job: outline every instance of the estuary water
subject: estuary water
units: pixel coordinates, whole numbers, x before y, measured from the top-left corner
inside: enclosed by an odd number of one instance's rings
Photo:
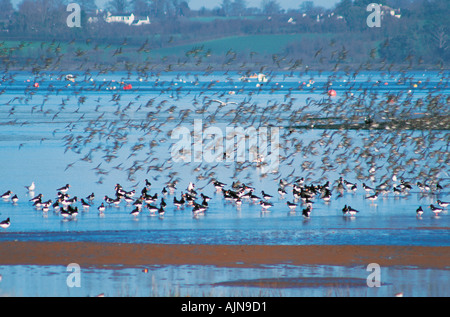
[[[267,74],[269,80],[259,82],[253,78],[243,81],[238,73],[187,73],[143,74],[111,73],[105,74],[75,73],[75,81],[66,80],[63,73],[38,74],[19,72],[4,74],[0,89],[0,194],[12,191],[19,199],[14,204],[10,197],[0,200],[0,221],[10,217],[11,225],[6,229],[0,229],[0,240],[80,241],[139,243],[309,245],[328,244],[450,246],[449,218],[447,208],[437,215],[429,207],[438,201],[449,201],[449,129],[416,128],[400,129],[345,129],[323,124],[362,123],[368,118],[378,121],[448,115],[448,74],[424,72],[393,74],[369,72],[353,76],[342,73],[283,73]],[[226,137],[227,127],[264,128],[274,135],[274,128],[279,128],[279,146],[277,165],[262,165],[252,161],[247,149],[245,162],[220,159],[223,153],[217,150],[217,160],[208,163],[196,150],[194,120],[200,120],[203,128],[213,127]],[[164,215],[149,212],[145,207],[137,217],[130,214],[134,207],[124,201],[107,207],[103,214],[97,211],[105,196],[114,197],[116,183],[128,191],[135,190],[138,198],[147,178],[150,183],[149,194],[159,194],[154,204],[158,207],[163,197],[167,204]],[[307,206],[299,199],[294,213],[287,206],[287,201],[294,202],[292,186],[285,187],[286,195],[279,196],[280,179],[290,184],[303,177],[306,184],[322,185],[328,180],[333,189],[332,199],[327,202],[315,196],[310,218],[302,217],[302,210]],[[224,182],[229,190],[233,182],[246,183],[262,199],[262,191],[271,195],[272,207],[264,211],[258,201],[244,200],[240,206],[224,199],[224,195],[213,186],[212,179]],[[77,198],[78,215],[66,218],[52,208],[47,211],[34,207],[30,199],[42,193],[44,201],[56,201],[58,188],[70,183],[69,196]],[[176,207],[172,202],[186,192],[190,181],[195,185],[195,191],[211,197],[204,215],[193,216],[192,206]],[[191,159],[175,163],[172,148],[179,140],[170,136],[180,126],[191,132]],[[45,289],[34,294],[18,289],[4,278],[0,288],[5,286],[12,295],[53,296],[52,290]],[[175,295],[172,290],[161,293],[153,290],[150,282],[137,292],[124,290],[116,295]],[[372,202],[366,198],[372,194],[364,191],[362,183],[375,187],[385,183],[389,189]],[[334,189],[340,176],[357,185],[357,189],[340,193]],[[411,190],[396,194],[391,190],[404,179],[412,184]],[[449,295],[448,272],[439,271],[437,275],[446,277],[447,286],[432,295]],[[359,211],[355,217],[343,215],[342,208],[348,204]],[[80,201],[92,193],[96,194],[88,210],[83,208]],[[165,195],[161,192],[172,181],[177,182],[175,191]],[[27,267],[50,276],[53,269]],[[289,290],[286,295],[301,296],[308,293]],[[2,268],[4,277],[19,268]],[[82,296],[103,292],[93,287]],[[429,273],[422,270],[414,279],[420,280]],[[415,212],[420,205],[425,212],[419,218]],[[424,190],[416,186],[419,181],[430,186]],[[108,277],[107,289],[118,281]],[[428,291],[409,294],[415,296],[430,295]],[[203,134],[202,149],[210,145]],[[336,97],[327,96],[330,89],[336,90]],[[32,192],[26,189],[33,181],[36,187]],[[177,294],[198,294],[191,289]],[[191,268],[179,268],[181,276]],[[233,290],[218,294],[241,294]],[[204,283],[193,277],[195,286]],[[328,294],[322,289],[311,294]],[[391,288],[383,296],[396,292]]]

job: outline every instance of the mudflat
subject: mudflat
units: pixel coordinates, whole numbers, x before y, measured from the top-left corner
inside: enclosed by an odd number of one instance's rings
[[[443,269],[448,268],[450,263],[450,247],[442,246],[433,247],[423,246],[348,245],[199,245],[177,244],[143,244],[121,243],[85,242],[49,242],[27,241],[5,241],[0,243],[0,265],[67,265],[71,263],[77,263],[82,266],[106,266],[179,265],[211,265],[225,267],[250,267],[262,265],[280,264],[301,265],[335,265],[340,266],[367,265],[371,263],[377,263],[381,266],[410,266]]]

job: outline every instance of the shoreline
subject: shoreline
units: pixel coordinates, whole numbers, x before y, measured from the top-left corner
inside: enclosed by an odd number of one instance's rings
[[[367,245],[198,245],[176,244],[144,244],[122,243],[84,242],[48,242],[26,241],[5,241],[0,243],[0,265],[62,265],[66,266],[71,263],[76,263],[81,266],[98,267],[112,266],[131,267],[151,265],[209,265],[221,267],[255,267],[263,265],[275,265],[279,264],[298,265],[366,266],[370,263],[376,263],[382,266],[407,266],[425,268],[446,269],[450,268],[450,247]]]

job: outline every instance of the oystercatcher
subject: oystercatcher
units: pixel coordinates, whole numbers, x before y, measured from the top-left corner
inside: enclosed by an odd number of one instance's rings
[[[147,204],[146,206],[150,213],[153,214],[159,211],[159,208],[156,206]]]
[[[11,200],[14,204],[18,202],[19,199],[18,199],[17,195],[14,195],[11,199]]]
[[[213,184],[217,191],[221,191],[226,184],[223,183],[218,181],[214,181]]]
[[[437,215],[443,211],[443,208],[441,208],[437,207],[432,204],[430,206],[431,211]]]
[[[416,215],[420,217],[424,212],[421,206],[419,206],[419,207],[416,211]]]
[[[134,216],[135,216],[139,215],[140,211],[141,210],[137,207],[129,213]]]
[[[363,189],[367,192],[373,192],[374,190],[374,188],[370,187],[364,183],[362,185]]]
[[[268,194],[263,191],[261,193],[263,198],[266,200],[270,200],[273,196],[272,196]]]
[[[84,209],[88,209],[90,208],[90,204],[83,199],[81,199],[81,204],[83,208]]]
[[[344,214],[344,215],[348,215],[352,216],[356,215],[359,211],[355,209],[354,209],[350,206],[345,205],[343,209],[342,210]]]
[[[206,210],[206,207],[203,206],[199,204],[196,204],[192,210],[194,216],[203,215]]]
[[[183,193],[180,200],[177,200],[177,199],[175,196],[173,200],[175,206],[178,208],[179,208],[184,205],[186,201],[185,201],[184,197]]]
[[[440,207],[445,208],[449,206],[450,204],[450,202],[444,202],[440,200],[437,200],[437,203]]]
[[[64,194],[69,190],[70,186],[71,185],[67,184],[66,185],[56,190]]]
[[[377,200],[379,193],[380,192],[377,192],[374,194],[366,197],[366,199],[373,201]]]
[[[306,208],[302,210],[302,216],[305,218],[309,218],[310,216],[311,211],[311,207],[309,206],[306,207]]]
[[[5,229],[9,227],[11,223],[10,220],[9,216],[7,219],[0,222],[0,227]]]
[[[103,201],[100,206],[97,208],[100,214],[101,213],[102,214],[104,212],[106,208],[104,205]]]
[[[13,192],[9,190],[6,192],[2,195],[1,194],[1,198],[5,199],[5,200],[10,198],[13,193]]]
[[[298,205],[294,203],[292,203],[288,201],[286,203],[290,210],[293,211],[297,208]]]
[[[259,204],[260,204],[263,209],[264,210],[266,211],[273,206],[273,204],[269,202],[261,200]]]

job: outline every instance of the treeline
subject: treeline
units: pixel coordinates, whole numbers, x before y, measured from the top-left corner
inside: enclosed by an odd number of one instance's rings
[[[273,34],[307,34],[308,36],[291,42],[282,47],[274,47],[272,51],[277,53],[275,57],[273,53],[264,54],[235,52],[235,61],[250,62],[257,60],[261,63],[268,61],[286,69],[290,67],[283,62],[330,68],[345,65],[379,65],[400,64],[415,68],[446,68],[450,59],[449,39],[450,29],[450,0],[388,0],[384,1],[380,27],[370,27],[366,24],[369,13],[365,8],[374,0],[341,0],[334,8],[328,9],[316,6],[310,1],[303,1],[297,9],[283,10],[276,0],[262,0],[259,8],[248,7],[244,0],[223,0],[220,6],[213,9],[202,8],[198,10],[190,10],[188,1],[178,0],[110,0],[103,10],[98,9],[94,0],[77,0],[81,7],[81,28],[68,28],[66,21],[68,15],[67,4],[75,1],[55,0],[22,0],[15,9],[9,0],[0,0],[0,40],[34,41],[76,43],[89,43],[90,53],[73,53],[74,61],[88,61],[87,55],[97,62],[106,64],[133,60],[133,54],[125,59],[124,54],[142,48],[142,54],[149,53],[157,49],[187,45],[195,46],[202,41],[232,36],[243,36]],[[131,14],[150,18],[151,23],[147,25],[132,26],[121,23],[106,23],[104,19],[107,12],[114,14]],[[0,56],[7,63],[20,63],[30,58],[25,52],[17,53],[18,47],[3,45]],[[110,54],[110,59],[99,53],[99,45],[124,45],[121,54]],[[41,58],[60,58],[57,47],[54,51],[41,51]],[[225,63],[227,56],[210,56],[209,62]],[[182,58],[189,58],[188,53],[181,56],[165,56],[165,60],[178,61]],[[147,60],[141,55],[140,60]]]

